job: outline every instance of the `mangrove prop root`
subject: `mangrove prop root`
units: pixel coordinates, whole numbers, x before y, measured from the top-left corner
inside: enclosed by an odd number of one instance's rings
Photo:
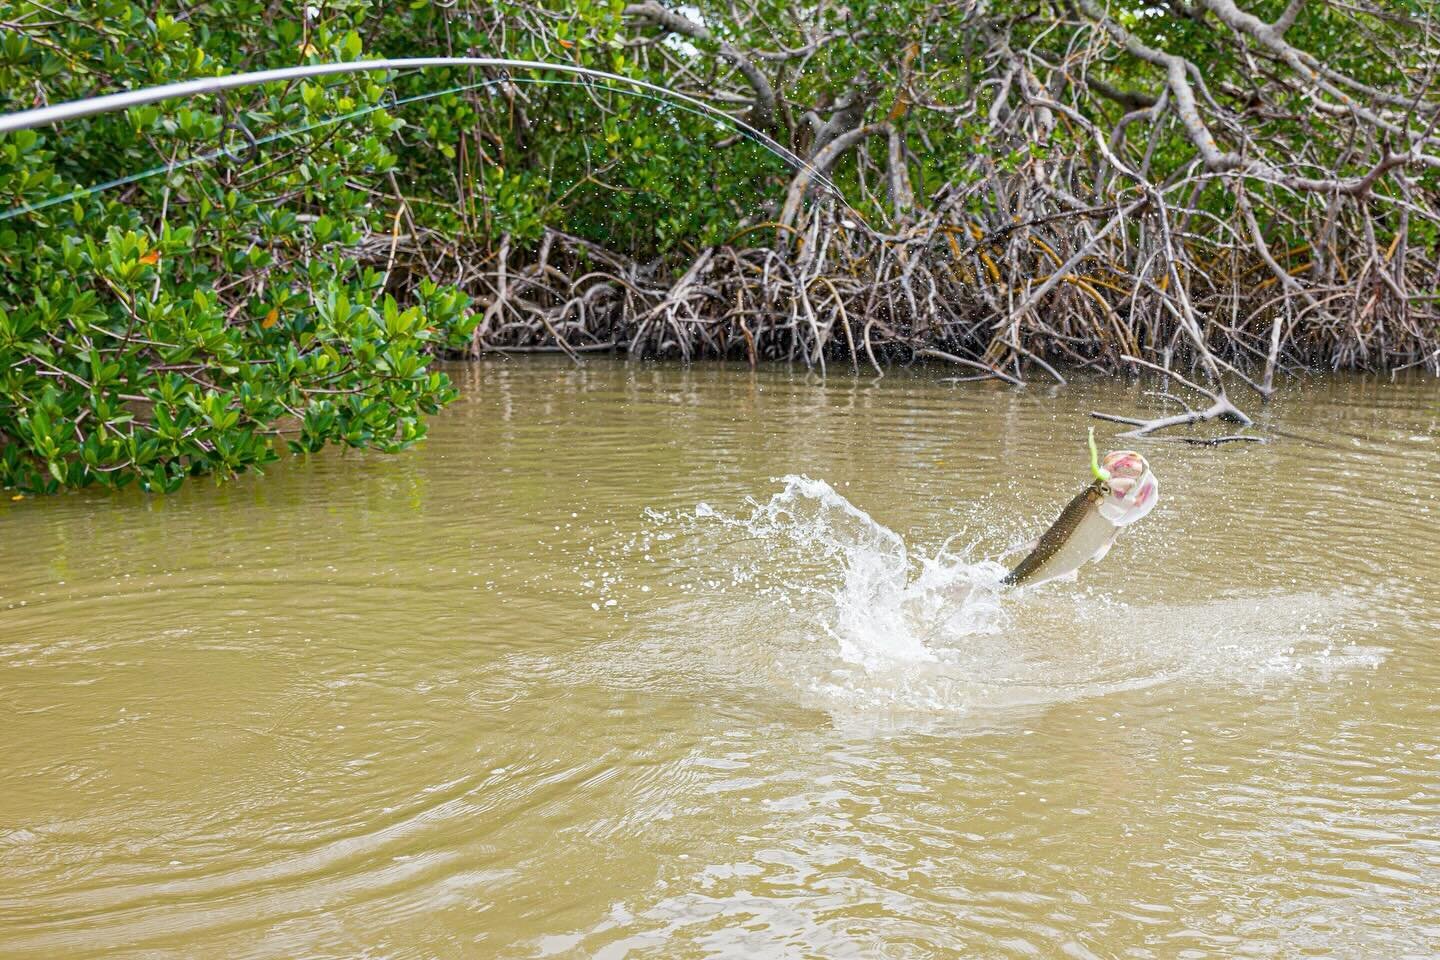
[[[822,367],[831,359],[853,366],[859,350],[874,364],[930,359],[1019,386],[1036,372],[1063,383],[1053,364],[1132,372],[1152,370],[1201,395],[1207,403],[1154,419],[1096,414],[1134,427],[1132,436],[1214,419],[1246,424],[1250,419],[1227,397],[1223,379],[1238,380],[1265,397],[1277,367],[1440,366],[1440,323],[1426,308],[1366,279],[1359,263],[1350,283],[1300,290],[1262,283],[1236,284],[1232,272],[1215,266],[1236,252],[1176,241],[1172,219],[1186,214],[1176,206],[1115,204],[1106,220],[1125,217],[1128,229],[1104,235],[1091,210],[990,234],[966,220],[933,213],[895,234],[882,234],[847,222],[820,202],[788,231],[768,225],[748,235],[780,238],[766,245],[709,247],[671,268],[664,261],[645,263],[559,231],[548,230],[537,252],[520,250],[503,237],[496,249],[461,247],[448,237],[378,232],[361,243],[360,258],[390,268],[391,285],[399,288],[425,278],[457,284],[475,297],[483,315],[470,352],[560,352],[579,360],[584,353],[616,349],[638,358],[778,360]],[[1368,318],[1362,357],[1344,304],[1363,301]],[[1311,298],[1339,317],[1327,322]],[[1248,269],[1258,276],[1266,267],[1261,260]]]

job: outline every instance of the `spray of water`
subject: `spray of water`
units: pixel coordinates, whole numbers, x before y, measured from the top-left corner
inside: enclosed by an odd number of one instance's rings
[[[834,641],[842,661],[868,671],[882,671],[899,664],[936,663],[947,649],[973,635],[999,632],[1005,624],[998,585],[1006,569],[994,561],[970,561],[942,550],[933,556],[913,553],[900,535],[872,518],[823,481],[803,476],[786,476],[783,489],[744,518],[728,518],[701,503],[695,515],[746,535],[762,549],[767,567],[776,577],[772,587],[779,593],[811,598],[828,609],[815,625]]]
[[[1177,684],[1210,683],[1230,685],[1277,682],[1379,664],[1385,651],[1350,644],[1344,634],[1367,602],[1359,595],[1278,592],[1131,599],[1122,588],[1108,593],[1078,584],[1057,584],[1022,593],[999,585],[1006,569],[977,545],[1000,540],[997,532],[976,532],[974,547],[925,551],[875,519],[821,479],[787,475],[778,493],[731,513],[700,502],[692,513],[654,513],[646,552],[674,551],[684,600],[650,610],[636,629],[646,637],[645,660],[651,670],[670,659],[667,672],[693,672],[701,659],[738,680],[777,684],[849,723],[862,716],[928,724],[1016,717],[1059,703]],[[605,650],[605,656],[623,660],[624,643]],[[703,639],[685,631],[686,623],[703,631]]]

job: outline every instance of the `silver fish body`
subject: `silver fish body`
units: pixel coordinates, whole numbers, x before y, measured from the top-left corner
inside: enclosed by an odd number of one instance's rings
[[[1008,584],[1031,585],[1073,575],[1082,565],[1105,558],[1122,529],[1147,515],[1158,500],[1158,484],[1143,457],[1131,451],[1116,451],[1107,454],[1103,462],[1109,474],[1109,479],[1097,479],[1069,502],[1056,520],[1035,543],[1027,555],[1001,582]]]
[[[1108,552],[1121,528],[1101,514],[1099,506],[1105,494],[1093,484],[1073,499],[1027,555],[1004,579],[1003,583],[1031,585],[1071,575],[1087,562],[1100,559]]]

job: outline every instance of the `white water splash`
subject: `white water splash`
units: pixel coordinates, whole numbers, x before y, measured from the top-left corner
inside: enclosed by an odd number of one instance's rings
[[[846,663],[874,672],[905,664],[938,662],[943,648],[969,635],[1000,632],[1006,621],[999,600],[999,582],[1006,570],[994,561],[970,562],[942,550],[935,557],[913,556],[902,537],[848,501],[823,480],[793,475],[782,478],[784,489],[743,518],[728,518],[703,503],[696,506],[695,519],[717,522],[745,534],[763,546],[769,566],[780,576],[773,588],[798,596],[826,598],[832,607],[816,623],[836,644],[839,657]]]
[[[1005,567],[970,548],[926,555],[818,478],[785,476],[780,492],[733,515],[701,502],[690,514],[652,514],[652,547],[667,543],[684,555],[683,599],[652,611],[645,654],[647,668],[691,673],[701,660],[744,681],[781,685],[848,722],[878,710],[906,723],[1000,710],[1012,715],[1068,702],[1175,683],[1262,684],[1380,664],[1385,651],[1350,643],[1347,636],[1366,603],[1360,594],[1202,589],[1176,574],[1140,601],[1073,583],[1021,592],[1000,587]],[[661,657],[667,636],[681,644]]]

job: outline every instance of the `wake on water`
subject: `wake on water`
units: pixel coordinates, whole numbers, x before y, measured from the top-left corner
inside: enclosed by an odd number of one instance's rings
[[[1360,595],[1273,592],[1196,597],[1191,589],[1177,602],[1131,601],[1068,583],[1022,593],[1000,585],[1007,568],[978,554],[984,535],[955,551],[952,540],[929,556],[852,503],[823,480],[786,475],[782,489],[767,501],[747,500],[748,514],[731,515],[700,502],[692,513],[650,515],[654,535],[687,548],[682,603],[655,610],[669,635],[680,619],[704,625],[712,659],[751,666],[820,706],[949,713],[1040,706],[1179,681],[1248,684],[1380,663],[1385,651],[1346,642],[1347,623],[1364,609]]]

